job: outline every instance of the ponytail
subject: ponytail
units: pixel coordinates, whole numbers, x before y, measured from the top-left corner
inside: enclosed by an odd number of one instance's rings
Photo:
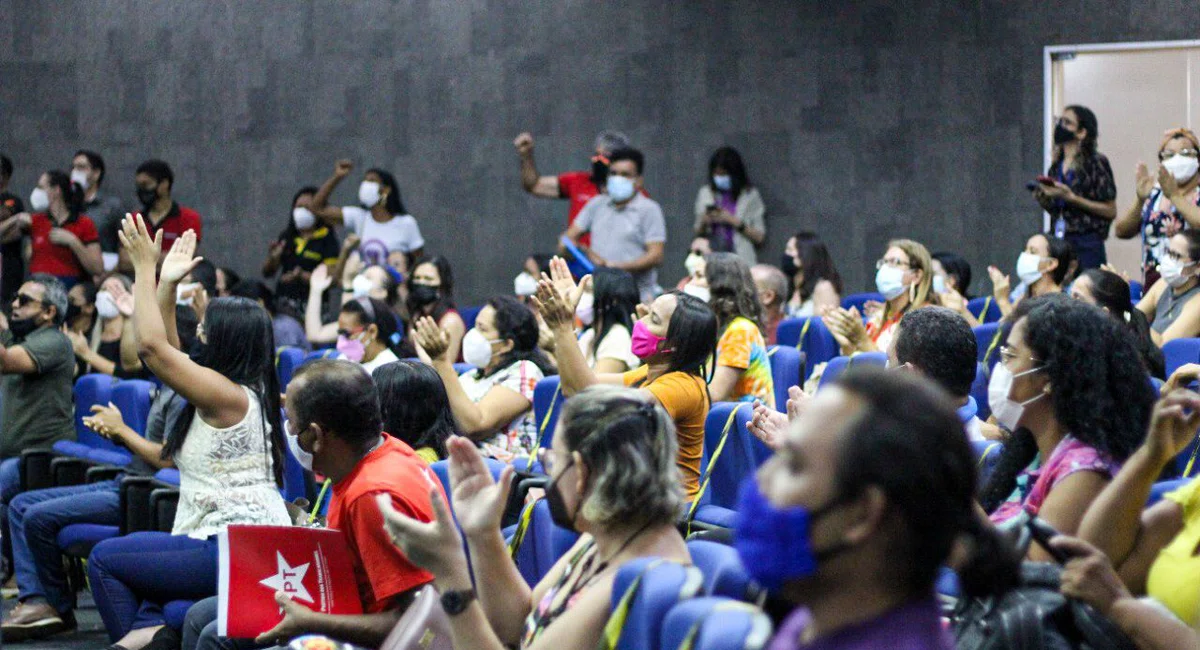
[[[999,531],[977,516],[970,516],[959,539],[960,546],[965,547],[966,557],[962,566],[957,567],[957,573],[964,596],[969,599],[1002,596],[1019,584],[1021,559],[1012,543],[1005,539]]]
[[[1038,452],[1036,442],[1031,432],[1025,428],[1020,428],[1011,434],[1005,442],[1003,451],[997,464],[980,496],[980,505],[989,514],[1005,502],[1015,489],[1018,475],[1032,462]]]

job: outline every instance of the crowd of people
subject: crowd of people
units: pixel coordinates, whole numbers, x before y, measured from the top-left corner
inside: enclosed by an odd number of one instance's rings
[[[269,647],[311,634],[367,648],[379,647],[425,584],[441,592],[455,648],[593,647],[605,631],[617,569],[642,556],[690,564],[681,517],[703,488],[706,421],[716,402],[751,403],[750,431],[772,455],[743,485],[731,541],[778,624],[771,648],[952,648],[933,585],[948,566],[957,573],[965,599],[999,598],[1020,585],[1020,561],[1064,561],[1062,593],[1090,605],[1144,648],[1200,648],[1199,481],[1187,483],[1147,510],[1148,493],[1200,428],[1199,366],[1187,365],[1167,377],[1162,346],[1200,332],[1200,140],[1187,128],[1164,134],[1156,171],[1139,164],[1133,202],[1119,215],[1111,166],[1098,149],[1099,124],[1092,110],[1072,105],[1055,121],[1053,164],[1029,184],[1030,208],[1049,212],[1051,229],[1031,234],[1008,264],[989,265],[980,297],[965,251],[933,251],[914,239],[894,238],[880,252],[870,296],[847,286],[837,268],[852,264],[817,234],[771,216],[739,150],[726,146],[713,151],[696,196],[688,257],[668,264],[666,217],[643,182],[647,159],[622,132],[599,133],[587,169],[543,176],[528,132],[515,138],[521,189],[533,196],[570,202],[558,251],[530,251],[507,292],[470,311],[457,303],[453,253],[430,250],[392,172],[377,167],[363,171],[351,205],[330,203],[356,165],[338,159],[328,180],[299,188],[255,279],[202,255],[203,217],[173,198],[174,171],[164,160],[145,160],[132,178],[137,207],[122,202],[99,152],[78,150],[69,168],[44,170],[26,199],[8,191],[14,163],[0,155],[0,296],[10,309],[0,320],[0,537],[17,600],[0,627],[5,642],[74,632],[76,597],[55,537],[71,523],[120,524],[120,481],[171,467],[179,472],[179,502],[171,532],[135,532],[96,543],[87,561],[88,583],[112,645],[123,650]],[[218,535],[234,524],[289,526],[294,521],[281,494],[288,457],[332,488],[326,524],[348,540],[363,615],[323,615],[279,594],[283,622],[254,639],[224,639],[218,630]],[[76,420],[129,451],[134,460],[110,481],[23,491],[21,454],[75,438]],[[538,584],[527,584],[514,564],[500,527],[513,513],[514,468],[548,479],[525,498],[546,500],[555,525],[581,535]],[[821,363],[781,386],[771,368],[779,327],[788,318],[821,323],[844,357],[882,352],[890,370],[856,367],[825,383]],[[158,382],[143,434],[113,403],[75,414],[74,381],[95,374]],[[988,418],[971,392],[978,375],[976,332],[993,305],[1001,316],[987,388]],[[1142,238],[1142,269],[1133,279],[1107,266],[1103,246],[1111,227],[1117,236]],[[533,409],[535,387],[557,375],[564,408],[550,445]],[[1059,533],[1050,544],[1017,548],[1007,537],[1033,515]],[[275,360],[283,347],[323,351],[281,386]],[[981,481],[971,442],[1002,445],[995,471]],[[181,630],[166,625],[165,603],[194,600]],[[444,490],[429,468],[447,462],[451,484]],[[497,480],[487,459],[506,465]]]

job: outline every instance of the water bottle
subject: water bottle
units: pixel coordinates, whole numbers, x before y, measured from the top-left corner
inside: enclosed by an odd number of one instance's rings
[[[1054,223],[1054,234],[1057,239],[1064,239],[1066,232],[1066,223],[1064,217],[1060,215],[1056,219]]]

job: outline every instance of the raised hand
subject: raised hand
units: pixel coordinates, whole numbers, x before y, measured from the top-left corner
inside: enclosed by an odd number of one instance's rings
[[[1145,445],[1152,455],[1161,462],[1165,462],[1179,454],[1197,435],[1197,430],[1200,425],[1200,394],[1181,389],[1175,389],[1160,399],[1154,406]],[[1200,367],[1190,363],[1193,367],[1188,373],[1194,376]],[[1178,370],[1172,377],[1180,374]]]
[[[430,316],[423,316],[415,322],[413,334],[417,343],[428,355],[432,361],[444,360],[450,344],[449,334],[444,330]]]
[[[592,275],[583,276],[577,286],[566,262],[562,257],[554,256],[550,262],[550,277],[546,278],[546,274],[542,275],[543,279],[550,279],[559,296],[566,299],[566,303],[573,313],[583,293],[591,287]]]
[[[1163,196],[1170,198],[1175,197],[1179,191],[1179,185],[1172,173],[1167,170],[1164,166],[1160,165],[1157,172],[1157,177],[1158,183],[1162,190]]]
[[[330,275],[328,265],[324,264],[319,264],[313,271],[310,278],[310,293],[323,294],[332,284],[333,279]]]
[[[157,263],[161,255],[161,249],[162,231],[151,237],[140,214],[131,214],[127,213],[118,232],[118,237],[130,260],[136,269],[141,269],[148,278],[152,278],[153,268]]]
[[[1136,193],[1138,198],[1143,201],[1147,199],[1153,190],[1155,182],[1153,177],[1151,176],[1145,163],[1139,161],[1135,169]]]
[[[361,236],[350,232],[345,238],[342,243],[341,250],[347,252],[352,251],[357,249],[361,242]]]
[[[787,416],[789,422],[794,421],[804,413],[813,397],[806,392],[799,386],[791,386],[788,390],[788,394],[789,398],[786,402]]]
[[[75,235],[66,229],[56,227],[51,229],[48,238],[51,243],[60,246],[70,246],[80,241]]]
[[[549,280],[543,279],[538,282],[537,294],[529,299],[550,329],[555,330],[559,328],[574,328],[574,310],[568,307],[566,298],[560,295]]]
[[[353,168],[353,164],[351,160],[347,159],[342,159],[335,162],[334,176],[338,178],[343,178],[349,174]]]
[[[468,439],[453,435],[446,443],[449,454],[449,470],[451,486],[451,497],[456,517],[464,534],[468,536],[499,530],[502,516],[511,487],[513,472],[511,465],[505,467],[498,481],[494,480],[478,448]]]
[[[996,266],[988,266],[988,273],[993,285],[993,294],[996,299],[1007,301],[1009,298],[1011,287],[1011,281],[1009,276],[1004,274]]]
[[[437,577],[451,576],[466,571],[466,560],[460,535],[438,487],[434,486],[430,491],[430,497],[435,515],[433,521],[426,523],[417,520],[397,511],[393,506],[391,496],[386,493],[376,494],[376,500],[384,521],[384,527],[393,542],[405,555],[409,561],[431,572]]]
[[[526,156],[532,153],[534,146],[534,140],[532,135],[527,132],[523,132],[518,135],[514,141],[514,145],[519,155]]]
[[[120,313],[127,318],[132,317],[135,303],[133,294],[126,290],[122,282],[109,283],[108,289],[112,295]]]
[[[90,350],[87,339],[83,334],[70,329],[66,323],[61,326],[61,330],[71,342],[75,356],[83,356]]]
[[[788,416],[773,409],[761,403],[755,403],[752,419],[747,423],[747,429],[772,450],[777,450],[783,445],[789,421]]]
[[[176,239],[167,255],[163,259],[160,275],[160,283],[176,285],[193,270],[204,258],[194,256],[197,244],[196,234],[193,230],[189,230]]]

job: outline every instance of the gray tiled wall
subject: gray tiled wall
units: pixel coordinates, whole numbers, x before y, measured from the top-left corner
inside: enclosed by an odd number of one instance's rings
[[[177,196],[207,220],[203,253],[220,263],[253,273],[288,214],[287,200],[298,186],[323,181],[337,157],[393,170],[430,246],[454,260],[466,302],[508,290],[525,254],[551,248],[565,221],[565,203],[532,200],[521,192],[511,140],[522,129],[536,134],[539,165],[546,172],[582,167],[594,132],[607,126],[627,130],[647,153],[647,185],[668,216],[670,238],[664,280],[679,278],[689,237],[692,201],[711,149],[728,142],[741,149],[768,205],[771,240],[762,257],[777,261],[785,235],[803,226],[827,237],[852,290],[867,287],[884,241],[899,234],[965,253],[981,275],[985,262],[1012,263],[1022,234],[1039,226],[1039,215],[1021,187],[1041,166],[1042,47],[1048,44],[1194,38],[1195,0],[989,0],[821,2],[814,1],[586,0],[367,0],[319,3],[299,0],[0,0],[0,148],[18,164],[13,190],[26,195],[42,169],[66,166],[75,147],[97,148],[109,161],[109,187],[132,200],[132,169],[147,156],[165,157],[177,169]],[[355,183],[349,182],[335,198],[351,202]]]

